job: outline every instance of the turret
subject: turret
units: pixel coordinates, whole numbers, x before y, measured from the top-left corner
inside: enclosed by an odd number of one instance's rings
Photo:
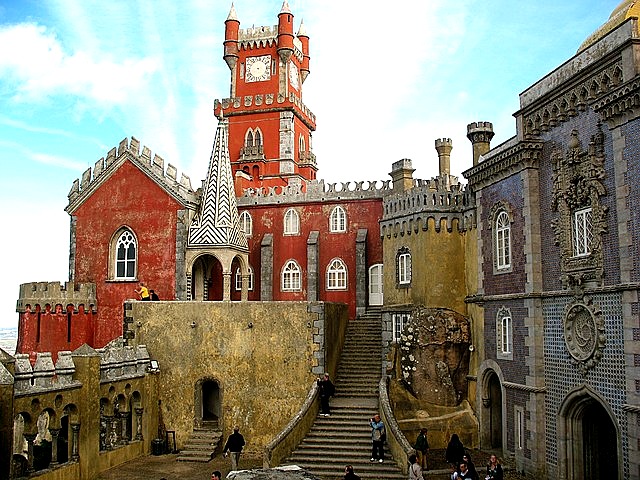
[[[467,125],[467,138],[471,141],[473,149],[473,164],[474,166],[478,164],[480,156],[486,154],[490,149],[490,142],[494,135],[492,123],[488,122],[474,122]]]
[[[412,168],[412,163],[411,159],[402,159],[392,164],[392,171],[389,175],[392,177],[393,183],[393,189],[395,193],[399,193],[407,191],[413,188],[414,183],[412,174],[416,170]]]
[[[450,155],[452,148],[452,140],[449,138],[444,138],[440,139],[435,139],[435,147],[437,151],[439,159],[439,175],[441,179],[448,178],[450,174]]]
[[[281,12],[278,15],[278,33],[277,38],[278,46],[277,51],[282,62],[286,64],[289,60],[293,52],[294,48],[293,19],[293,15],[290,10],[287,0],[285,0],[282,6]]]
[[[309,67],[310,56],[309,55],[309,37],[306,32],[303,22],[301,22],[299,30],[297,36],[301,43],[302,47],[303,58],[301,66],[301,79],[303,83],[310,72]]]
[[[224,59],[231,71],[235,68],[238,58],[238,47],[239,29],[240,23],[237,18],[235,8],[232,2],[231,9],[225,23]]]

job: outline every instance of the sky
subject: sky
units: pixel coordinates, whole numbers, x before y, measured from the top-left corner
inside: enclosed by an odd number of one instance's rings
[[[17,326],[16,304],[20,284],[35,281],[68,281],[69,216],[64,210],[73,181],[126,137],[133,136],[189,177],[196,188],[204,178],[215,134],[214,99],[229,97],[230,72],[223,58],[224,23],[232,1],[210,0],[0,0],[0,166],[0,220],[5,232],[0,241],[5,260],[0,282],[0,327]],[[471,166],[471,145],[465,136],[468,122],[489,121],[494,125],[493,147],[516,135],[513,114],[519,108],[518,94],[573,56],[584,39],[605,22],[620,0],[539,0],[528,2],[508,0],[399,0],[388,2],[365,0],[289,0],[297,31],[301,19],[310,38],[310,74],[303,86],[303,101],[318,117],[312,145],[319,166],[318,177],[330,181],[388,180],[393,161],[412,158],[415,178],[427,179],[439,174],[435,138],[452,138],[451,173],[458,176]],[[235,7],[241,28],[276,24],[283,0],[235,0]]]

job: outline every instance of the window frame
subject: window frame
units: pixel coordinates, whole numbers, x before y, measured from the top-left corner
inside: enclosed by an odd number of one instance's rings
[[[411,319],[411,312],[396,312],[391,314],[392,330],[392,341],[397,342],[399,341],[403,330],[406,325]]]
[[[327,268],[327,281],[326,288],[333,291],[340,290],[347,290],[348,286],[348,275],[346,263],[340,258],[335,257],[328,265]]]
[[[332,210],[330,214],[329,221],[329,229],[331,233],[342,233],[346,232],[347,228],[347,223],[346,212],[344,208],[340,205],[336,205]]]
[[[126,226],[118,229],[114,235],[110,250],[110,274],[109,276],[111,280],[124,282],[137,281],[138,276],[139,258],[139,243],[133,229]],[[130,235],[128,242],[128,246],[125,247],[124,258],[119,258],[119,247],[124,236]],[[133,245],[133,258],[128,258],[128,250]],[[119,265],[123,265],[124,275],[119,275]],[[126,275],[131,264],[133,271],[131,275]]]
[[[508,213],[504,210],[500,210],[497,214],[495,220],[495,235],[494,242],[496,261],[496,269],[499,271],[511,270],[511,222]]]
[[[294,208],[290,208],[286,210],[284,215],[283,230],[283,235],[300,235],[300,218],[298,212]]]
[[[509,360],[513,360],[514,348],[513,338],[514,334],[514,321],[510,309],[503,306],[498,311],[496,315],[496,357],[500,359]]]
[[[253,223],[251,215],[248,211],[245,210],[240,213],[240,225],[241,229],[245,234],[247,236],[252,236]],[[248,225],[248,231],[246,230]]]
[[[572,226],[571,230],[572,238],[572,251],[573,257],[588,257],[591,253],[591,247],[593,240],[593,208],[590,206],[575,210],[572,215]]]
[[[241,267],[237,267],[235,275],[235,291],[242,291],[242,276]],[[249,276],[248,281],[248,286],[247,291],[253,291],[254,285],[254,274],[253,270],[251,266],[249,266],[248,269]]]
[[[398,250],[396,257],[396,277],[397,285],[403,287],[410,286],[412,277],[412,260],[410,251],[407,247],[403,247]]]
[[[297,292],[302,290],[302,271],[299,264],[294,259],[290,259],[283,266],[281,274],[281,292]]]

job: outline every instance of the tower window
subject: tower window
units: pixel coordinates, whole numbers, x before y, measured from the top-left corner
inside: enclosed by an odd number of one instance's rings
[[[397,281],[398,285],[402,286],[406,286],[410,285],[412,273],[411,270],[412,269],[411,254],[407,247],[402,247],[398,252],[396,257],[397,275]]]
[[[286,211],[284,219],[284,235],[295,235],[299,234],[300,227],[299,214],[293,209],[291,208]]]
[[[115,279],[126,280],[132,280],[136,278],[137,270],[137,241],[131,230],[125,228],[116,236],[116,240],[113,246],[114,254],[114,268],[112,277]]]
[[[509,217],[506,211],[502,211],[498,213],[495,226],[495,243],[496,265],[498,270],[508,269],[511,265],[511,246],[510,223]]]

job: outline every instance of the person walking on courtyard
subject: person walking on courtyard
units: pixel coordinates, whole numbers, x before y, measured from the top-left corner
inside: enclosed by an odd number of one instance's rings
[[[344,480],[360,480],[360,477],[354,473],[353,467],[352,465],[348,465],[345,467],[345,471]]]
[[[325,373],[323,378],[318,378],[317,382],[319,390],[319,394],[321,403],[321,415],[327,417],[325,416],[330,416],[330,409],[329,405],[330,397],[335,394],[335,387],[331,381],[328,373]]]
[[[410,462],[409,471],[409,477],[408,475],[409,480],[424,480],[424,479],[420,465],[418,463],[416,454],[412,454],[409,458],[409,464]]]
[[[503,471],[501,465],[498,461],[496,455],[492,454],[490,457],[489,462],[487,466],[487,474],[484,480],[503,480],[504,476],[503,475]]]
[[[453,434],[447,446],[445,456],[446,461],[450,464],[457,468],[462,460],[463,455],[465,454],[464,447],[457,434]]]
[[[221,472],[216,470],[216,471],[213,472],[211,476],[211,480],[222,480],[221,477]]]
[[[422,470],[427,470],[427,454],[429,449],[429,445],[427,437],[427,429],[422,427],[416,439],[414,447],[416,451],[418,461],[420,466]]]
[[[142,301],[148,301],[150,300],[149,291],[143,282],[139,282],[139,288],[135,290],[135,293],[137,293]]]
[[[370,419],[370,425],[372,429],[372,449],[371,462],[377,461],[383,464],[384,458],[384,442],[386,439],[386,433],[385,426],[378,413]]]
[[[231,468],[233,471],[238,470],[239,460],[242,450],[245,445],[245,441],[243,436],[239,432],[239,427],[234,425],[234,431],[228,438],[225,444],[223,451],[225,458],[229,452],[230,453],[231,459]]]

